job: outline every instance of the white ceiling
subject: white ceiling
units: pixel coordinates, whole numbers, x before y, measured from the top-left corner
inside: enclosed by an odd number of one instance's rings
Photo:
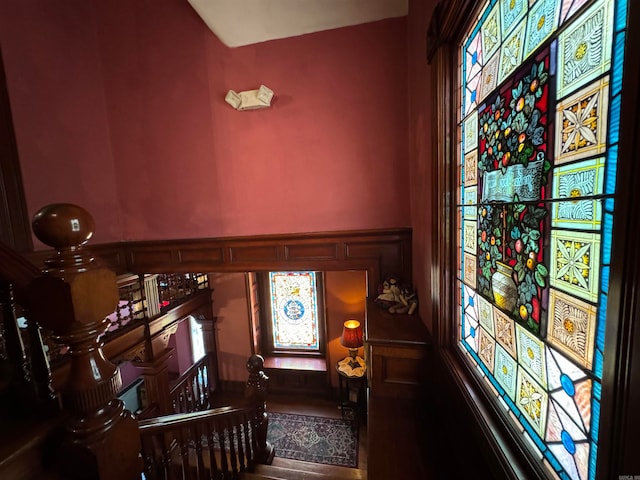
[[[218,38],[227,46],[236,47],[281,38],[296,36],[319,31],[359,24],[395,17],[406,16],[408,7],[408,0],[187,0]]]

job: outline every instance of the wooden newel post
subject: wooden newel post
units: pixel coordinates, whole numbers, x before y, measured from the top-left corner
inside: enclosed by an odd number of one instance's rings
[[[57,250],[45,263],[42,276],[33,281],[29,288],[31,312],[36,322],[54,332],[55,340],[69,346],[70,368],[68,377],[60,390],[63,409],[69,413],[64,436],[55,455],[57,467],[65,478],[73,478],[111,480],[139,479],[142,466],[139,456],[140,438],[137,423],[116,396],[122,384],[119,369],[104,357],[100,338],[109,326],[106,316],[113,312],[118,302],[118,292],[115,274],[110,270],[97,266],[91,258],[84,256],[81,247],[93,235],[94,221],[90,214],[80,207],[69,204],[54,204],[43,208],[34,215],[33,230],[38,239]]]
[[[274,447],[267,441],[267,434],[269,418],[266,409],[266,400],[268,392],[268,386],[269,378],[263,370],[264,364],[264,360],[261,355],[253,354],[247,362],[247,368],[249,375],[244,394],[245,400],[249,403],[255,406],[256,412],[252,426],[255,432],[258,446],[256,460],[258,463],[271,464],[273,460],[275,453]]]

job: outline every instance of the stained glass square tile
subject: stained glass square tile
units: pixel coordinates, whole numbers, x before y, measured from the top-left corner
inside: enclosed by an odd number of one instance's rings
[[[479,321],[482,326],[490,335],[495,336],[495,332],[493,314],[493,307],[490,302],[480,295],[478,295],[479,311]]]
[[[550,289],[549,310],[547,325],[547,341],[556,348],[588,369],[592,368],[594,345],[595,340],[597,311],[594,306],[554,289]]]
[[[612,38],[611,32],[613,20],[613,2],[600,0],[588,9],[563,32],[559,35],[558,58],[557,97],[561,98],[569,94],[610,69]]]
[[[528,16],[526,37],[524,54],[524,58],[528,57],[535,50],[556,30],[558,23],[560,2],[557,0],[538,0],[531,9]]]
[[[499,53],[500,57],[498,83],[500,83],[508,77],[521,63],[523,56],[525,36],[525,28],[526,24],[523,20],[516,28],[512,34],[507,38],[502,45]]]
[[[498,79],[500,54],[498,53],[488,60],[482,72],[482,75],[480,89],[480,97],[478,101],[480,103],[496,88]]]
[[[474,186],[464,188],[464,204],[463,217],[466,219],[476,219],[477,213],[477,188],[478,187]]]
[[[484,58],[487,59],[491,58],[498,49],[501,42],[500,18],[498,5],[496,4],[491,11],[483,23],[481,31],[484,54]]]
[[[552,230],[551,237],[550,282],[552,286],[595,303],[598,295],[600,255],[600,235],[587,232]]]
[[[609,76],[606,76],[559,102],[556,109],[556,164],[560,164],[586,157],[601,154],[605,151],[607,142],[608,101],[609,97]]]
[[[464,250],[469,253],[475,255],[477,251],[477,225],[476,221],[467,220],[463,224],[463,236]]]
[[[515,402],[525,418],[527,419],[535,431],[540,437],[544,437],[548,407],[548,394],[523,368],[519,368],[517,377],[516,398]]]
[[[477,261],[476,256],[465,252],[464,256],[463,279],[466,284],[475,289],[476,287],[476,275]]]
[[[480,328],[479,343],[478,355],[488,369],[493,373],[494,363],[495,345],[495,341],[492,336],[487,333],[483,328]]]
[[[501,15],[500,22],[502,38],[506,38],[514,26],[525,16],[529,6],[527,0],[500,0],[500,11]]]
[[[493,372],[496,380],[512,400],[515,400],[516,383],[517,379],[517,362],[512,357],[500,344],[496,344],[494,356],[495,359]]]
[[[474,111],[465,119],[464,124],[464,154],[468,153],[472,150],[477,148],[478,142],[478,122],[477,111]]]
[[[478,158],[478,150],[476,149],[464,156],[464,186],[471,186],[476,185],[478,180],[477,176],[478,168],[477,162]]]
[[[530,373],[541,386],[546,387],[546,361],[544,351],[544,344],[539,339],[528,332],[525,328],[516,323],[517,348],[518,352],[518,363]]]
[[[602,222],[602,201],[591,199],[579,199],[583,197],[602,194],[604,182],[604,158],[598,158],[555,168],[553,172],[553,199],[567,199],[563,202],[557,202],[552,205],[552,226],[557,227],[585,230],[599,230]]]
[[[500,310],[494,307],[494,313],[495,335],[496,339],[513,358],[517,357],[516,344],[516,339],[514,321]]]

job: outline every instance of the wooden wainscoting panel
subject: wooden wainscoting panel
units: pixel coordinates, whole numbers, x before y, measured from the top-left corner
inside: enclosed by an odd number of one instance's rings
[[[230,263],[241,263],[260,262],[258,263],[276,261],[284,258],[284,246],[274,245],[238,245],[230,247]]]
[[[158,267],[162,265],[172,265],[177,263],[177,255],[172,247],[162,247],[162,241],[156,246],[146,246],[128,249],[129,254],[128,258],[129,266],[133,271],[143,273],[156,273],[166,271]]]
[[[334,242],[335,243],[328,243],[305,245],[287,245],[285,248],[285,256],[287,260],[334,260],[338,259],[339,244]]]
[[[199,266],[201,265],[204,260],[213,265],[218,264],[222,264],[224,261],[224,249],[217,246],[187,246],[177,249],[179,263],[183,265],[193,264]]]

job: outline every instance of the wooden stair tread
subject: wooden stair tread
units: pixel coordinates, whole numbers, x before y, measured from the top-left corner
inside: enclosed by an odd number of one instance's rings
[[[257,479],[262,478],[278,480],[363,480],[364,478],[360,470],[352,468],[320,464],[280,458],[276,457],[271,465],[257,465],[252,475],[259,475],[254,477],[248,476],[244,478]]]

